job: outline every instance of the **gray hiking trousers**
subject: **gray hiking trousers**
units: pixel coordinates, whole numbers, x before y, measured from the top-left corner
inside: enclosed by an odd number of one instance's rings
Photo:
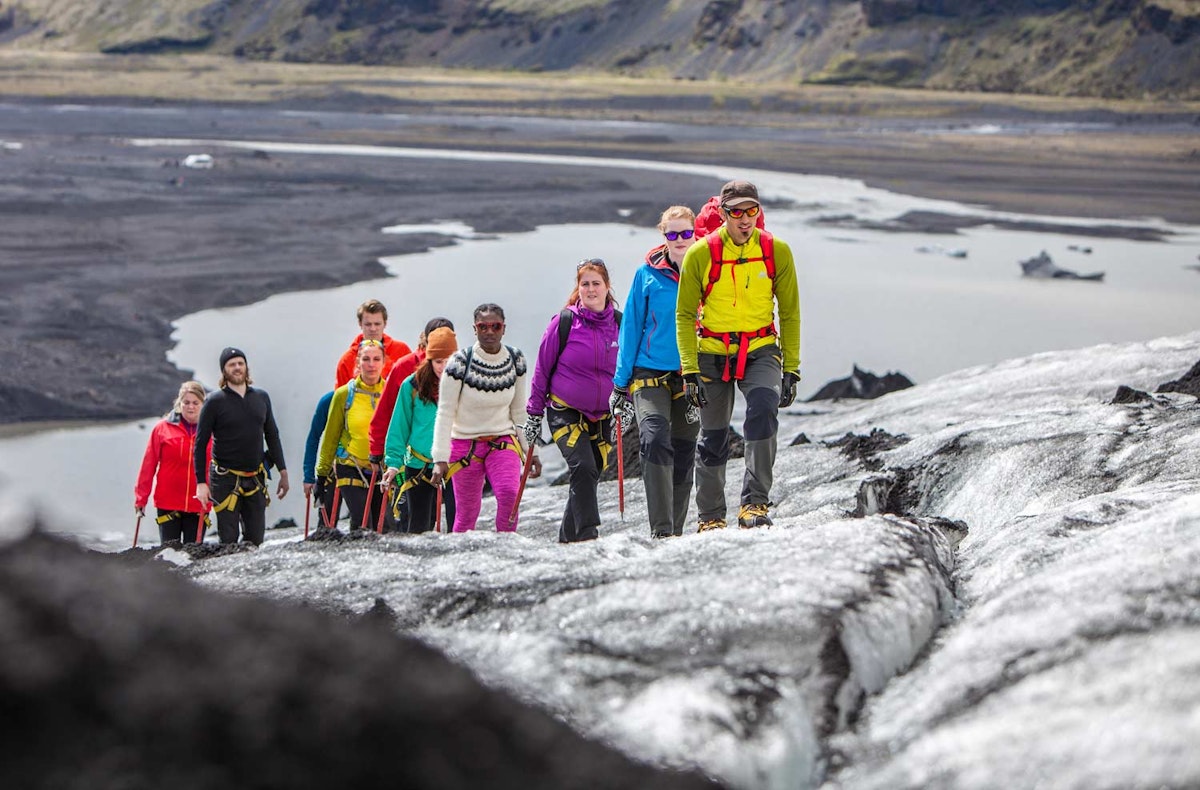
[[[729,428],[733,410],[735,386],[741,390],[746,402],[746,414],[743,430],[745,441],[745,469],[740,504],[769,504],[773,478],[773,467],[777,451],[778,405],[782,386],[781,351],[776,343],[748,353],[744,379],[722,381],[726,365],[726,355],[701,353],[698,359],[700,373],[705,384],[708,403],[701,411],[701,433],[696,471],[698,520],[727,519],[725,494],[726,466],[729,456]]]
[[[640,442],[639,451],[651,532],[655,537],[682,536],[692,490],[696,443],[700,426],[686,421],[687,402],[682,396],[682,378],[676,373],[664,374],[659,371],[634,369],[633,382],[656,378],[666,378],[661,384],[637,387],[632,396],[639,428]]]

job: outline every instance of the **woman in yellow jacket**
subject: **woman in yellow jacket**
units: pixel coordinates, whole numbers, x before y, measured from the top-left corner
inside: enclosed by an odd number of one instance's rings
[[[357,375],[351,381],[334,391],[319,451],[316,471],[319,479],[328,478],[332,473],[341,498],[345,502],[350,515],[351,529],[376,529],[377,507],[368,505],[372,499],[377,502],[378,492],[372,492],[369,498],[372,470],[369,460],[369,427],[383,387],[384,348],[378,340],[364,340],[360,345],[357,358]]]

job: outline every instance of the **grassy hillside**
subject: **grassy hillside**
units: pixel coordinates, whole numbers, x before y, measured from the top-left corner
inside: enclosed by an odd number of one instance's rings
[[[679,79],[773,80],[798,83],[861,84],[1127,98],[1200,98],[1200,0],[723,0],[348,0],[0,0],[0,47],[118,53],[198,51],[264,60],[543,71],[582,70]]]

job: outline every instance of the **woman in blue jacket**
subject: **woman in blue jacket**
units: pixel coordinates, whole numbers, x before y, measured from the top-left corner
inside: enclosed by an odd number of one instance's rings
[[[692,489],[695,452],[699,428],[699,415],[686,404],[680,372],[680,360],[675,331],[675,314],[681,261],[694,239],[694,212],[686,206],[672,206],[663,212],[658,227],[665,241],[648,252],[633,279],[620,332],[618,355],[610,404],[611,412],[628,411],[631,398],[640,432],[640,458],[652,536],[659,538],[682,535]]]

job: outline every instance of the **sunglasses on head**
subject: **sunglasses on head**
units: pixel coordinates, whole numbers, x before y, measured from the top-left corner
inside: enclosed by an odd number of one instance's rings
[[[503,329],[505,325],[503,321],[499,321],[487,322],[479,321],[474,324],[476,331],[481,332],[488,331],[497,332]]]
[[[577,266],[577,272],[588,266],[594,266],[607,271],[606,264],[602,259],[596,258],[582,260]]]
[[[674,241],[681,238],[685,240],[693,238],[694,234],[693,228],[680,231],[667,231],[663,232],[664,237],[669,241]]]
[[[736,219],[745,216],[752,218],[756,217],[760,212],[762,208],[758,205],[754,205],[746,208],[735,208],[727,206],[722,206],[722,209],[731,217]]]

